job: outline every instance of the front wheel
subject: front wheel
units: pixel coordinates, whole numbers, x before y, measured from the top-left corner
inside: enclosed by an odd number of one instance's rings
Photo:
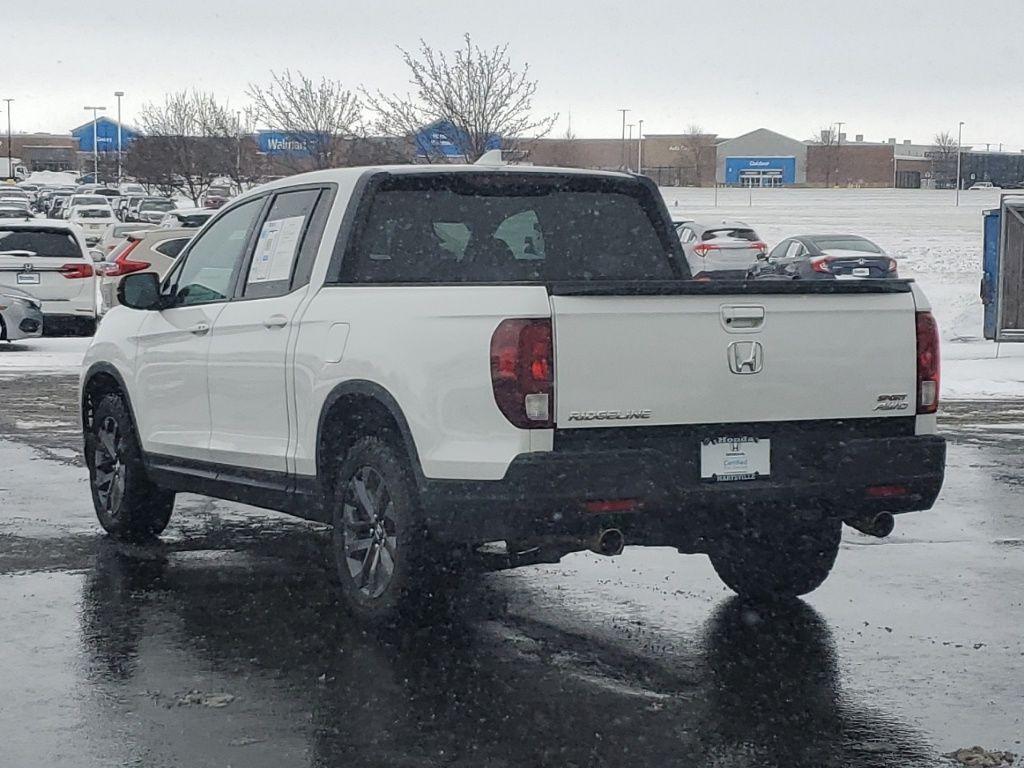
[[[122,397],[116,394],[109,394],[102,399],[93,414],[91,427],[86,434],[86,460],[89,468],[92,497],[97,517],[103,529],[118,540],[139,541],[159,535],[167,526],[173,509],[175,494],[152,483],[146,475],[133,423],[127,407]]]
[[[830,573],[837,556],[841,539],[841,520],[830,518],[813,520],[777,519],[751,523],[739,529],[727,531],[710,552],[711,562],[722,581],[740,596],[761,599],[785,599],[807,594],[822,584]]]
[[[376,437],[364,437],[352,446],[337,471],[329,501],[333,505],[334,555],[343,598],[350,609],[357,617],[371,624],[389,624],[421,613],[444,598],[443,577],[448,570],[419,519],[417,492],[407,460],[391,443]]]

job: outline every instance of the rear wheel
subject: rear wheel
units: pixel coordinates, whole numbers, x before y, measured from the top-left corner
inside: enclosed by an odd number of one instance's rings
[[[175,496],[173,492],[160,488],[148,480],[142,461],[141,452],[128,408],[120,395],[110,394],[105,396],[94,410],[91,427],[86,434],[86,458],[90,475],[90,484],[94,506],[100,525],[111,535],[121,540],[138,541],[158,535],[166,528],[172,512]]]
[[[355,615],[368,623],[385,624],[418,615],[444,598],[445,558],[439,556],[419,518],[417,491],[407,460],[391,443],[376,437],[365,437],[354,443],[336,472],[330,500],[333,510],[335,563],[344,600]]]
[[[740,529],[728,531],[710,552],[710,560],[722,581],[740,596],[762,599],[785,599],[807,594],[822,584],[830,573],[838,553],[841,537],[841,521],[833,518],[807,520],[775,518],[769,521],[750,523]]]

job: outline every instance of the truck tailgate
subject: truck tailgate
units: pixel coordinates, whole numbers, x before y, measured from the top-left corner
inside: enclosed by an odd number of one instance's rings
[[[915,412],[916,360],[915,303],[910,291],[848,294],[590,295],[551,295],[555,343],[556,421],[559,428],[701,424],[908,416]]]

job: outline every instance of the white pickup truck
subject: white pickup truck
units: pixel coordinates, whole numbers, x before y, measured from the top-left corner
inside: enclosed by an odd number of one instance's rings
[[[843,520],[867,534],[887,535],[895,513],[929,509],[943,483],[945,442],[935,434],[939,379],[937,330],[921,290],[906,280],[703,282],[691,279],[662,199],[649,179],[616,173],[476,165],[336,169],[281,179],[229,202],[191,241],[163,281],[148,273],[126,275],[118,286],[120,303],[104,320],[85,358],[80,395],[87,457],[98,520],[114,536],[137,539],[158,535],[169,521],[176,492],[199,492],[332,523],[341,592],[356,615],[379,621],[428,602],[484,543],[508,566],[552,561],[585,548],[614,556],[626,545],[672,546],[685,553],[706,552],[724,581],[740,594],[768,597],[804,594],[824,581],[836,557]]]

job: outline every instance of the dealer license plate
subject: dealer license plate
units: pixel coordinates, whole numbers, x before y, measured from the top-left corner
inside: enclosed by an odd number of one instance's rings
[[[30,273],[18,273],[16,277],[16,283],[21,285],[34,284],[40,284],[40,275],[37,273],[28,272]]]
[[[858,268],[853,268],[852,273],[855,277],[868,277],[870,274],[870,269],[865,267],[856,267]]]
[[[753,437],[731,436],[733,437],[708,438],[703,440],[701,446],[701,479],[719,482],[754,480],[770,476],[770,440]]]

